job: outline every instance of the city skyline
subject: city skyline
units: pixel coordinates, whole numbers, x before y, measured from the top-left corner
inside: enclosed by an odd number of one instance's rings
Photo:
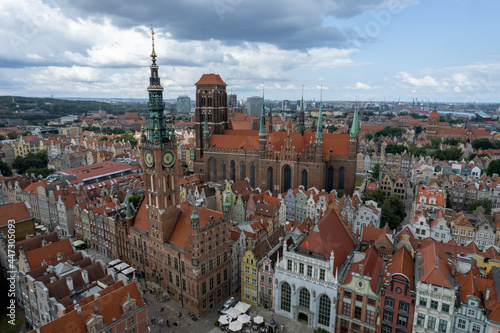
[[[324,85],[324,100],[339,100],[392,101],[410,101],[414,98],[427,101],[478,103],[496,102],[499,89],[500,69],[500,50],[489,38],[500,27],[494,16],[500,5],[492,1],[452,1],[439,2],[404,0],[357,1],[354,5],[341,0],[312,3],[292,3],[277,1],[272,3],[218,0],[201,4],[193,1],[177,4],[120,2],[118,6],[108,2],[89,1],[82,4],[60,0],[44,1],[29,0],[15,1],[7,0],[0,5],[3,48],[0,52],[0,95],[106,98],[144,98],[151,40],[150,25],[155,28],[156,48],[165,95],[168,99],[187,94],[194,99],[194,83],[205,73],[218,73],[228,85],[228,93],[236,93],[239,99],[260,95],[263,83],[266,88],[266,97],[273,99],[299,99],[304,84],[304,99],[319,100],[319,86]]]

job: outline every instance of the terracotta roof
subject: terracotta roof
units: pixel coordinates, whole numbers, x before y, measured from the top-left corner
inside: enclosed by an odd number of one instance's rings
[[[343,283],[344,285],[351,282],[353,273],[359,273],[365,276],[369,276],[371,278],[370,282],[370,286],[372,290],[375,294],[378,294],[378,287],[381,276],[382,270],[384,263],[384,259],[380,257],[374,247],[371,247],[364,252],[365,256],[362,260],[356,263],[351,264]]]
[[[0,226],[7,225],[9,220],[15,220],[16,223],[19,222],[31,219],[32,218],[30,213],[24,202],[19,202],[21,203],[16,203],[4,205],[0,206]]]
[[[144,307],[141,295],[135,282],[132,282],[97,299],[82,306],[80,313],[74,310],[59,318],[52,321],[45,325],[41,326],[38,332],[43,333],[52,333],[67,332],[67,328],[71,326],[71,333],[86,333],[87,329],[86,322],[94,315],[102,316],[103,322],[107,325],[123,317],[123,310],[121,305],[128,297],[135,300],[138,307]],[[94,313],[94,305],[97,309],[97,313]]]
[[[24,189],[23,191],[37,195],[38,195],[38,187],[46,187],[47,183],[48,185],[49,180],[45,180],[41,181],[32,183],[25,188]]]
[[[437,110],[433,110],[429,115],[428,118],[440,118],[439,114],[438,114]]]
[[[311,250],[323,254],[326,259],[329,260],[332,251],[334,254],[335,258],[333,271],[340,268],[354,246],[354,242],[349,232],[338,216],[332,209],[319,221],[318,226],[319,232],[312,230],[309,235],[305,238],[299,246],[304,252]]]
[[[441,128],[440,130],[440,134],[443,135],[465,135],[467,130],[463,128]]]
[[[133,225],[135,227],[143,231],[148,231],[148,220],[146,206],[146,200],[142,200],[142,201],[136,214],[134,218]]]
[[[414,291],[414,261],[411,255],[406,247],[402,246],[388,261],[386,267],[386,272],[384,275],[384,280],[383,284],[387,286],[389,282],[393,275],[397,274],[405,276],[409,281],[410,289]]]
[[[227,85],[218,74],[203,74],[199,81],[194,84],[197,85],[218,85],[227,86]]]
[[[450,289],[454,289],[453,278],[450,272],[451,259],[448,254],[438,247],[436,243],[432,243],[421,250],[417,258],[418,272],[419,280],[427,283],[445,287]]]
[[[16,257],[19,257],[19,250],[22,248],[25,253],[41,247],[42,245],[42,241],[44,238],[47,243],[58,242],[59,240],[58,236],[56,232],[53,232],[48,234],[43,234],[24,239],[17,242],[15,244]]]
[[[455,217],[453,221],[456,226],[459,226],[473,228],[468,218],[464,216],[463,212],[462,212],[456,217]]]
[[[42,260],[49,264],[53,261],[57,261],[57,253],[62,253],[62,257],[74,254],[74,251],[70,242],[68,238],[51,244],[25,253],[26,259],[30,270],[37,268],[42,266]]]
[[[190,216],[194,207],[187,201],[181,203],[180,208],[180,213],[178,217],[173,231],[168,241],[179,248],[184,249],[191,229],[191,225]],[[210,216],[213,216],[213,222],[218,221],[224,217],[223,213],[213,210],[205,208],[200,207],[196,207],[197,212],[199,216],[199,226],[200,228],[204,227],[208,224]]]
[[[377,244],[378,243],[385,238],[388,233],[392,233],[387,225],[383,228],[377,228],[371,225],[363,227],[362,236],[362,241],[369,242],[369,243],[373,242],[373,244]],[[389,238],[386,239],[390,242]]]

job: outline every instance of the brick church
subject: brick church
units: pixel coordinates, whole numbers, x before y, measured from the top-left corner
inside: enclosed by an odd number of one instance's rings
[[[166,293],[183,307],[198,316],[209,310],[228,297],[230,288],[230,226],[229,217],[230,203],[224,203],[224,213],[200,207],[194,207],[187,202],[180,203],[179,196],[177,145],[174,129],[166,126],[164,113],[163,88],[160,83],[156,61],[153,31],[153,45],[150,83],[147,89],[149,93],[148,110],[149,114],[146,128],[142,128],[140,149],[141,153],[145,195],[135,216],[132,216],[127,197],[127,212],[124,221],[119,221],[127,234],[122,239],[128,239],[128,249],[130,253],[130,264],[146,279],[148,287],[159,294]]]
[[[272,132],[272,126],[266,126],[266,118],[263,104],[260,119],[260,130],[229,130],[226,85],[218,74],[204,74],[196,84],[195,134],[196,148],[195,172],[200,174],[204,181],[219,182],[225,180],[239,181],[248,178],[252,187],[260,187],[263,191],[270,190],[274,196],[301,185],[306,188],[315,187],[320,190],[324,189],[329,192],[334,189],[343,189],[349,194],[353,194],[355,181],[356,159],[359,127],[357,110],[356,110],[350,134],[335,134],[323,133],[321,106],[320,108],[316,133],[309,129],[305,130],[303,106],[299,114],[298,132]]]

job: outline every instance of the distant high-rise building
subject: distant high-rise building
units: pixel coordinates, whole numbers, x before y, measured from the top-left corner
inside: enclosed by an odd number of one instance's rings
[[[190,97],[186,95],[182,95],[177,98],[177,113],[180,114],[189,114],[191,109],[191,104]]]
[[[282,109],[285,110],[289,110],[290,108],[290,101],[288,100],[283,100],[283,102]]]
[[[235,94],[232,94],[228,95],[228,103],[227,103],[229,108],[237,107],[238,106],[237,99],[237,95]]]
[[[247,112],[248,116],[259,116],[262,109],[263,98],[258,96],[253,96],[255,97],[251,97],[247,98],[247,104],[246,102]]]

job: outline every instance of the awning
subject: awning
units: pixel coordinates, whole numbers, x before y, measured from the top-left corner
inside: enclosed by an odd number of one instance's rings
[[[248,304],[240,301],[241,302],[238,302],[234,308],[235,309],[242,313],[246,313],[246,311],[252,306]]]
[[[131,273],[135,271],[135,268],[131,267],[130,267],[126,269],[121,272],[122,273],[126,275]]]
[[[73,242],[73,245],[76,247],[80,246],[85,244],[85,242],[81,240],[77,240]]]

